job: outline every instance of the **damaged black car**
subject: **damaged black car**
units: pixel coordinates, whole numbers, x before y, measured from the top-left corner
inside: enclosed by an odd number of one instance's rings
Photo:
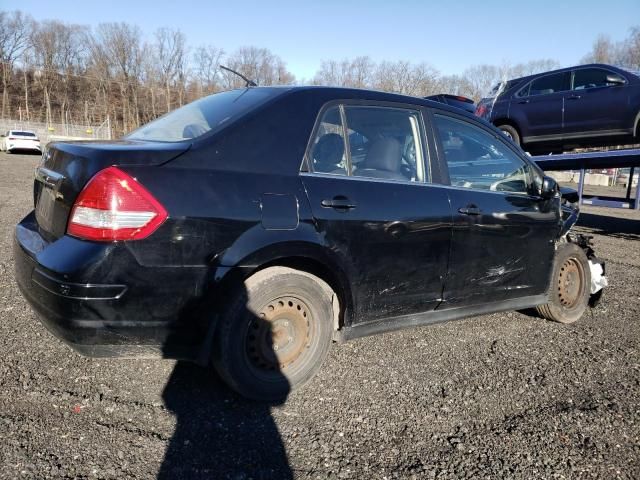
[[[49,330],[81,353],[92,356],[160,356],[212,364],[223,379],[242,395],[259,400],[278,399],[310,379],[321,365],[332,343],[376,333],[500,311],[535,307],[544,318],[565,323],[577,321],[606,284],[604,265],[595,255],[587,238],[571,233],[578,209],[550,178],[496,128],[459,109],[428,100],[373,91],[320,87],[250,87],[205,97],[148,124],[117,141],[52,143],[44,153],[34,181],[34,210],[15,227],[15,275],[22,292]]]

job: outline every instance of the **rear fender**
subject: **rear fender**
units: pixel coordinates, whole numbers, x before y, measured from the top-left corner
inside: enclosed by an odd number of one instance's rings
[[[265,236],[259,229],[251,229],[244,233],[233,245],[217,258],[211,272],[206,297],[207,310],[211,313],[207,333],[197,360],[203,365],[209,362],[214,335],[225,306],[230,301],[239,285],[254,273],[270,266],[285,266],[306,271],[319,277],[331,287],[337,296],[334,300],[334,331],[352,323],[351,314],[353,310],[353,298],[348,277],[335,253],[328,249],[315,238],[307,238],[294,234],[299,231],[280,232]],[[249,245],[254,245],[254,250],[247,249]],[[255,249],[258,244],[261,248]]]

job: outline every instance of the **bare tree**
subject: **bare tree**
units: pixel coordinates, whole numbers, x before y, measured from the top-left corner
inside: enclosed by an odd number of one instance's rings
[[[231,55],[226,60],[230,67],[260,85],[290,84],[294,82],[295,78],[292,73],[287,70],[285,62],[278,56],[269,51],[268,49],[250,46],[240,48]],[[223,80],[223,84],[225,88],[236,88],[244,86],[245,82],[241,80],[238,76],[234,75],[229,72],[225,72],[221,75]]]
[[[465,70],[462,75],[469,82],[469,96],[476,101],[483,97],[496,83],[503,79],[499,68],[493,65],[482,64],[473,66]]]
[[[607,64],[616,63],[618,59],[617,47],[611,40],[610,36],[601,34],[597,38],[593,44],[591,52],[582,58],[584,63],[603,63]]]
[[[143,60],[149,49],[142,43],[140,28],[124,23],[106,23],[98,26],[93,48],[94,62],[104,68],[113,79],[117,81],[120,88],[122,129],[126,131],[140,124],[138,104],[139,85],[142,74]]]
[[[313,79],[313,83],[317,84],[359,88],[365,88],[371,86],[376,67],[375,63],[368,56],[360,56],[352,60],[344,59],[340,61],[330,60],[323,61],[319,70]]]
[[[621,48],[620,60],[622,65],[634,70],[640,71],[640,26],[635,26],[630,29],[629,37],[623,41]]]
[[[200,97],[205,93],[212,93],[220,89],[220,67],[221,60],[225,51],[212,45],[199,46],[195,51],[193,57],[195,74],[198,83]]]
[[[172,87],[184,88],[184,82],[180,85],[176,85],[177,80],[184,80],[185,76],[186,60],[186,39],[184,33],[179,30],[174,30],[164,27],[157,30],[155,34],[154,54],[159,72],[161,81],[165,89],[167,111],[171,111],[171,91]],[[180,96],[179,105],[182,100]]]
[[[15,63],[21,56],[29,46],[34,23],[32,18],[19,11],[9,12],[0,12],[0,67],[2,71],[2,85],[3,85],[1,118],[5,118],[7,112],[8,94],[8,85]]]
[[[84,47],[81,41],[83,37],[83,27],[75,25],[70,25],[57,21],[47,21],[38,25],[34,30],[31,38],[35,60],[39,68],[37,77],[43,91],[47,122],[52,123],[52,101],[58,102],[62,123],[64,123],[69,106],[71,83],[75,74],[79,73],[83,58]]]

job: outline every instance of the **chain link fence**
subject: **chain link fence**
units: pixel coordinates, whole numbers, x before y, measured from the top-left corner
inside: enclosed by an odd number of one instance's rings
[[[63,124],[24,121],[7,119],[0,119],[0,134],[4,134],[9,130],[24,130],[33,131],[38,137],[43,145],[51,141],[62,140],[76,140],[80,139],[85,140],[89,139],[102,140],[106,140],[111,139],[111,131],[109,117],[101,125],[85,125]]]

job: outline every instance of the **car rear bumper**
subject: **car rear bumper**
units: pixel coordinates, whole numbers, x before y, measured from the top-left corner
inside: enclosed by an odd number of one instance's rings
[[[23,151],[36,151],[41,152],[41,143],[28,140],[26,141],[17,140],[15,141],[7,141],[7,150],[10,151],[18,150]]]
[[[87,242],[66,236],[49,243],[39,234],[33,213],[16,226],[14,241],[15,278],[22,293],[48,330],[80,353],[89,356],[165,357],[197,360],[209,331],[206,318],[200,313],[202,290],[193,286],[203,284],[204,268],[164,267],[146,267],[139,264],[122,244]]]

